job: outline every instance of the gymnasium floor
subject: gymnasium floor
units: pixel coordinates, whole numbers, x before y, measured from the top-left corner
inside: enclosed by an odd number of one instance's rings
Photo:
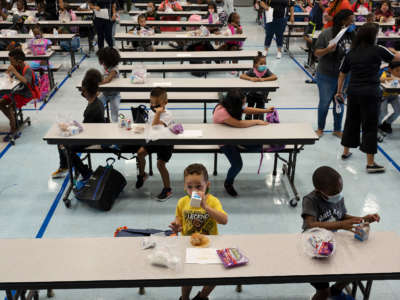
[[[110,212],[105,213],[94,210],[74,201],[71,209],[66,209],[59,197],[67,183],[64,179],[52,180],[49,175],[58,167],[57,147],[48,145],[41,139],[60,114],[69,115],[81,121],[86,102],[75,87],[81,80],[86,70],[92,67],[100,67],[93,56],[82,61],[81,65],[57,92],[50,102],[39,110],[28,110],[23,113],[32,118],[32,126],[25,129],[15,146],[0,145],[0,238],[20,238],[111,237],[118,226],[126,226],[134,228],[155,228],[166,229],[169,223],[173,220],[177,199],[183,196],[183,170],[188,164],[196,162],[205,164],[211,174],[213,155],[174,155],[168,165],[172,182],[174,196],[163,204],[152,199],[161,189],[161,181],[157,170],[140,191],[133,188],[136,181],[136,165],[134,161],[117,161],[115,167],[126,177],[128,184]],[[314,145],[306,147],[299,157],[295,184],[302,196],[312,190],[311,174],[320,165],[328,165],[337,169],[344,177],[344,193],[348,212],[356,216],[378,211],[382,218],[381,223],[372,225],[372,231],[394,231],[400,233],[400,223],[397,218],[400,205],[398,201],[400,170],[396,163],[400,163],[400,130],[396,127],[393,134],[380,144],[381,150],[377,156],[377,163],[383,163],[387,168],[386,174],[368,175],[365,171],[365,157],[357,149],[349,161],[343,162],[340,158],[340,140],[328,133]],[[244,167],[235,184],[240,196],[234,199],[228,196],[222,187],[228,165],[225,157],[219,156],[219,175],[211,178],[211,192],[219,198],[229,215],[229,223],[225,226],[220,226],[220,234],[297,233],[301,231],[301,203],[295,208],[289,207],[288,202],[292,196],[288,194],[287,183],[279,174],[274,180],[271,176],[273,158],[266,153],[261,174],[257,175],[259,154],[244,155]],[[273,105],[279,108],[281,122],[310,122],[316,127],[318,97],[316,85],[307,85],[303,82],[308,78],[301,68],[287,54],[280,60],[275,59],[276,48],[274,44],[266,65],[279,76],[280,90],[270,94]],[[309,299],[314,289],[307,284],[278,285],[245,286],[241,294],[237,294],[232,286],[217,287],[210,299]],[[146,296],[139,296],[136,289],[92,290],[57,290],[55,299],[178,299],[180,290],[176,288],[148,288]],[[264,33],[262,27],[256,25],[253,9],[249,8],[238,8],[247,38],[245,49],[263,49]],[[202,122],[202,106],[195,104],[168,104],[176,120],[186,123]],[[374,282],[371,299],[400,299],[400,282],[384,281]],[[298,42],[291,45],[295,59],[302,65],[306,58]],[[6,132],[8,125],[4,117],[0,117],[0,132]],[[94,165],[103,164],[108,156],[96,155]],[[58,55],[55,61],[69,64],[69,56]],[[55,77],[59,83],[64,79],[66,72],[58,72]],[[222,77],[234,76],[230,74],[213,73],[209,76]],[[327,121],[327,130],[332,130],[332,119],[330,114]],[[176,77],[192,75],[183,73],[167,75]],[[121,105],[121,110],[128,109],[129,105]],[[207,114],[211,121],[211,106]],[[289,256],[281,260],[291,260]]]

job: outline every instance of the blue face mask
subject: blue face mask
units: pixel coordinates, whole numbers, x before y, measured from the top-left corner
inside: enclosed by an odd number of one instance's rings
[[[332,204],[336,204],[340,202],[343,198],[343,196],[342,192],[341,192],[337,194],[332,196],[327,196],[328,198],[326,201]]]
[[[354,32],[356,29],[356,25],[353,23],[348,27],[347,32]]]
[[[242,110],[245,110],[247,108],[247,104],[243,104],[242,106]]]
[[[261,65],[257,67],[257,70],[260,72],[264,72],[267,68],[267,66],[265,65]]]

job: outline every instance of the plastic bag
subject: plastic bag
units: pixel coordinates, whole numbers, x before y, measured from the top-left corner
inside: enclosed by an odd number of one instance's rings
[[[173,255],[173,251],[171,251],[171,249],[165,245],[161,245],[161,247],[158,243],[156,247],[153,251],[148,257],[149,260],[152,265],[177,270],[177,269],[181,262],[181,259],[177,256]]]
[[[138,84],[140,84],[145,83],[147,76],[147,71],[146,67],[142,64],[138,64],[140,65],[136,65],[133,69],[130,78],[131,83]]]
[[[231,36],[232,34],[231,30],[227,27],[223,27],[225,28],[221,29],[221,34],[224,36]]]
[[[66,137],[78,134],[82,132],[83,130],[83,126],[78,122],[74,120],[72,120],[67,116],[66,116],[61,115],[57,116],[57,124],[60,130],[60,135]]]
[[[248,263],[248,258],[242,254],[238,248],[224,248],[226,249],[217,250],[217,253],[223,264],[225,268],[230,268],[240,266]]]
[[[312,228],[305,231],[302,235],[302,242],[304,253],[314,258],[324,258],[332,256],[335,252],[336,248],[336,243],[334,235],[331,231],[321,228]]]
[[[182,125],[183,124],[177,123],[173,123],[168,127],[172,133],[177,135],[183,133],[184,129]]]
[[[63,23],[67,23],[71,21],[71,17],[67,10],[65,10],[59,14],[59,20]]]
[[[15,36],[17,35],[17,31],[16,30],[6,29],[1,29],[1,31],[0,31],[2,36],[8,37]]]

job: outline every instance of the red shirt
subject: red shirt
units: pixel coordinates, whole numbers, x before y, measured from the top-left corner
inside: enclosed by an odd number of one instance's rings
[[[331,12],[331,10],[334,6],[334,2],[330,3],[328,8],[325,11],[325,13],[332,17],[333,17],[340,11],[345,9],[352,10],[352,7],[349,1],[347,0],[339,0],[340,3],[337,5],[335,10]],[[333,26],[333,21],[328,21],[324,26],[324,28],[329,28]]]

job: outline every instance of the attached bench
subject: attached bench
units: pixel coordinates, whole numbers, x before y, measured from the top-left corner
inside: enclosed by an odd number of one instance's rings
[[[153,73],[163,73],[163,77],[164,79],[167,72],[205,72],[204,77],[207,78],[207,72],[229,72],[234,71],[243,72],[253,68],[253,63],[229,64],[214,64],[210,63],[208,64],[171,64],[145,65],[147,71]],[[136,66],[126,65],[119,66],[119,71],[126,77],[128,73],[132,72],[135,67]]]
[[[174,48],[170,46],[168,44],[166,45],[153,45],[155,52],[168,51],[176,51],[176,48]],[[122,52],[127,51],[125,52],[133,51],[137,51],[130,45],[131,46],[127,45],[129,46],[123,46],[125,47],[120,46],[119,45],[118,50]]]
[[[51,69],[54,73],[55,72],[59,71],[62,67],[62,64],[53,64],[51,65]],[[0,64],[0,72],[6,71],[8,69],[9,65],[7,64]],[[38,71],[40,69],[34,69],[34,71]]]
[[[280,160],[284,163],[282,169],[283,173],[287,178],[294,196],[289,202],[292,207],[296,207],[300,198],[294,183],[296,163],[296,157],[299,152],[303,150],[303,146],[287,145],[283,149],[275,151],[268,151],[271,147],[268,145],[264,145],[264,153],[269,153],[274,154],[274,159],[273,176],[277,175],[278,160]],[[214,155],[214,160],[213,175],[218,176],[218,154],[223,154],[218,145],[174,145],[173,153],[187,154],[204,153],[209,153]],[[86,148],[83,152],[87,153],[87,157],[83,158],[88,160],[89,169],[92,169],[91,158],[91,153],[112,153],[121,158],[121,154],[125,153],[111,148],[103,148],[99,145],[94,145]],[[152,176],[153,172],[152,154],[149,154],[149,175]],[[254,152],[250,152],[239,146],[240,153],[256,153]],[[288,159],[283,158],[280,154],[288,154]],[[133,155],[131,159],[136,158]],[[130,153],[132,152],[125,152]]]

